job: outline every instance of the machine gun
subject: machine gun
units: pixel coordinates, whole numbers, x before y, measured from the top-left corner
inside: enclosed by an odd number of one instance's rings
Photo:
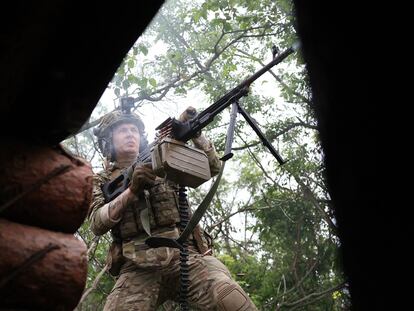
[[[232,109],[229,127],[227,133],[225,152],[221,160],[226,161],[233,156],[231,150],[237,113],[241,114],[256,133],[262,142],[282,166],[285,162],[268,140],[245,109],[239,103],[239,99],[248,94],[248,90],[251,84],[266,72],[279,63],[299,48],[299,44],[295,44],[274,57],[272,61],[228,92],[207,108],[186,122],[182,122],[174,118],[169,118],[160,124],[156,129],[161,134],[147,149],[140,152],[137,161],[124,171],[115,179],[105,184],[102,188],[107,203],[112,200],[128,188],[134,168],[139,164],[152,162],[153,169],[158,176],[177,181],[180,185],[194,188],[211,178],[208,166],[208,161],[202,151],[185,144],[189,139],[196,137],[199,132],[214,120],[215,116],[231,105]],[[133,106],[133,98],[124,98],[121,102],[121,109],[128,114]],[[179,160],[174,162],[171,158]],[[170,154],[174,155],[168,159]]]

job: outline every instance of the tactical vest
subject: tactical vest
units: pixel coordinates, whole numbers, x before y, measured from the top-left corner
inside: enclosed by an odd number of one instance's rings
[[[134,202],[127,207],[123,215],[121,220],[112,230],[114,237],[123,241],[127,240],[146,233],[148,234],[146,227],[149,227],[151,231],[154,229],[170,228],[172,229],[178,225],[180,221],[178,209],[178,197],[177,193],[178,189],[177,185],[171,182],[160,179],[157,179],[154,185],[140,197],[138,202]]]
[[[134,202],[126,208],[119,223],[111,229],[113,240],[113,251],[108,255],[111,262],[111,275],[117,275],[124,262],[124,257],[132,260],[134,264],[142,268],[151,267],[161,267],[168,264],[174,258],[178,259],[178,249],[170,249],[167,247],[162,247],[154,249],[148,249],[145,243],[145,239],[148,238],[148,228],[151,235],[172,238],[178,238],[180,233],[178,227],[180,220],[178,208],[178,185],[170,181],[157,178],[154,185],[145,192],[145,197],[141,197],[138,202]],[[198,224],[189,238],[189,248],[203,254],[212,248],[212,239],[201,228]],[[120,170],[117,169],[110,173],[109,179],[113,179],[119,175]],[[145,214],[146,222],[142,219]]]

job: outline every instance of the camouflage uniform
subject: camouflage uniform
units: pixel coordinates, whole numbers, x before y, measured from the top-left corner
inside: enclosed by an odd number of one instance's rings
[[[105,171],[95,175],[94,184],[93,199],[89,216],[92,231],[97,235],[101,235],[111,230],[113,240],[108,257],[108,262],[111,274],[118,277],[116,283],[108,297],[103,311],[110,310],[155,310],[164,302],[168,300],[178,301],[179,277],[180,271],[179,250],[167,247],[149,248],[144,242],[148,235],[143,224],[145,217],[149,223],[151,236],[161,236],[173,238],[178,238],[179,234],[178,224],[180,220],[178,210],[177,185],[162,179],[157,178],[154,185],[146,191],[146,198],[141,198],[127,206],[121,218],[115,221],[109,217],[109,211],[101,189],[102,184],[118,176],[122,168],[116,162]],[[257,310],[242,288],[233,280],[227,268],[216,258],[207,254],[211,253],[211,243],[201,227],[197,226],[189,238],[189,255],[190,284],[187,298],[190,305],[201,310],[219,310],[232,311]],[[213,146],[209,142],[209,148],[204,148],[209,160],[212,175],[218,174],[220,164]]]

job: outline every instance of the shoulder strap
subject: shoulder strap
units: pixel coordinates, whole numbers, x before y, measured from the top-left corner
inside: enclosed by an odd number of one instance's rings
[[[224,170],[225,162],[223,162],[221,169],[212,186],[206,196],[195,211],[184,230],[180,236],[177,240],[177,242],[181,243],[187,240],[187,239],[201,219],[205,213],[213,198],[216,192]]]

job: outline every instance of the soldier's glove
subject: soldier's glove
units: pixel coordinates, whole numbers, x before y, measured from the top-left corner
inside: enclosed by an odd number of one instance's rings
[[[134,194],[138,195],[145,189],[147,189],[153,185],[156,177],[157,176],[153,173],[151,164],[148,164],[144,165],[135,167],[129,188]]]
[[[195,146],[196,147],[205,151],[209,150],[213,147],[212,146],[211,142],[203,135],[202,134],[201,129],[192,139],[193,142]],[[197,115],[197,112],[195,108],[191,106],[190,106],[186,108],[186,110],[179,116],[179,121],[184,122],[185,122],[192,119],[193,118]]]
[[[185,111],[181,113],[181,115],[179,117],[179,121],[184,122],[185,122],[195,117],[197,113],[195,108],[191,106],[188,106]]]
[[[188,106],[185,111],[179,116],[178,120],[182,122],[186,122],[189,120],[193,119],[197,114],[197,112],[195,108],[191,106]],[[196,135],[195,137],[199,137],[201,135],[201,131],[199,131]]]

